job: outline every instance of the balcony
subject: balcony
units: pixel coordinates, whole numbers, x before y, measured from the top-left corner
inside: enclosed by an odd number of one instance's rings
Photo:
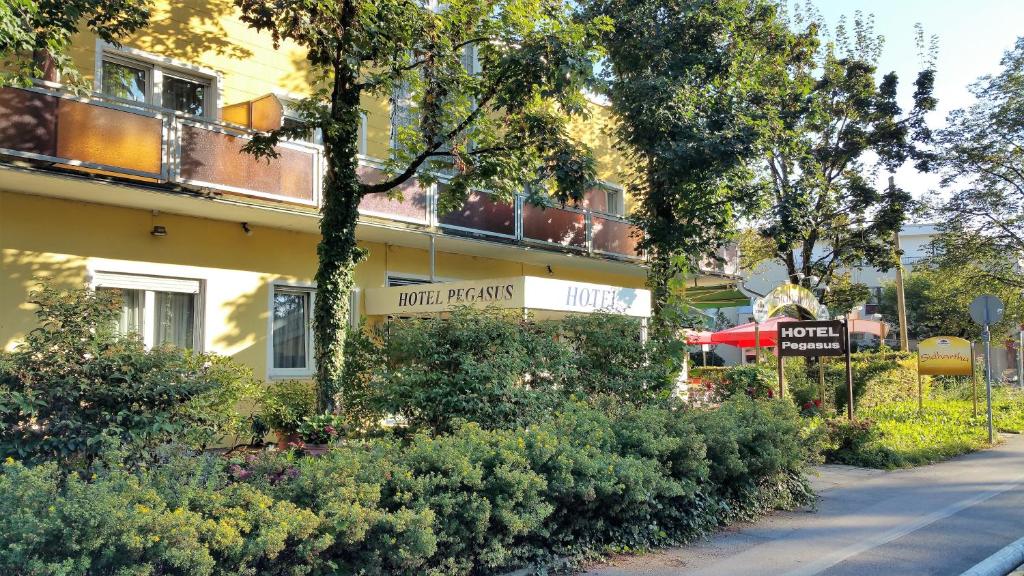
[[[0,98],[0,153],[60,168],[155,183],[167,183],[282,201],[315,207],[319,204],[320,152],[317,146],[288,142],[277,147],[278,157],[267,162],[240,152],[253,133],[230,124],[187,117],[163,110],[128,104],[100,97],[78,97],[64,92],[39,88],[24,89],[1,88]]]
[[[43,168],[87,173],[178,189],[182,188],[258,202],[291,205],[312,214],[319,205],[323,160],[320,146],[298,142],[284,142],[277,147],[278,157],[269,161],[256,159],[241,150],[255,132],[241,125],[190,117],[165,110],[115,100],[96,95],[85,97],[52,88],[0,88],[0,154]],[[364,198],[359,207],[365,223],[380,222],[432,233],[474,238],[541,249],[591,255],[602,259],[643,260],[638,248],[639,232],[626,220],[608,213],[561,206],[534,206],[520,197],[506,203],[482,191],[473,191],[461,208],[442,214],[437,209],[437,186],[423,186],[414,178],[403,185],[399,194],[373,194]],[[224,117],[246,116],[248,125],[267,114],[264,99],[223,109]],[[360,178],[369,183],[386,177],[380,166],[368,160],[361,162]]]

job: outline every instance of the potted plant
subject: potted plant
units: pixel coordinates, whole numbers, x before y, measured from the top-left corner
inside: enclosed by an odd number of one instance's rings
[[[303,418],[298,429],[299,436],[303,444],[303,448],[309,455],[318,456],[326,452],[330,443],[342,435],[343,425],[341,417],[330,413],[325,413]]]
[[[260,400],[260,420],[268,427],[276,433],[278,449],[287,450],[289,445],[298,443],[300,439],[299,428],[305,418],[314,416],[316,412],[316,398],[313,383],[308,381],[289,380],[270,383],[264,391]]]

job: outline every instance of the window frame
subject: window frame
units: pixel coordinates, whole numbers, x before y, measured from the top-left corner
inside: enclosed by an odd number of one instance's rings
[[[191,118],[218,120],[220,115],[221,101],[220,87],[221,75],[217,71],[204,67],[161,56],[137,49],[124,46],[119,47],[97,39],[94,78],[94,90],[107,98],[132,105],[147,105]],[[145,70],[147,82],[146,91],[146,101],[142,103],[106,94],[103,90],[103,68],[106,61]],[[163,83],[165,75],[175,78],[204,85],[203,106],[203,115],[195,115],[165,107],[163,101]]]
[[[191,350],[198,353],[204,353],[205,284],[201,279],[128,272],[103,270],[92,273],[89,284],[91,290],[104,289],[135,290],[143,291],[143,311],[141,336],[146,349],[152,349],[156,344],[156,292],[182,293],[195,295],[192,324],[193,341]]]
[[[269,379],[308,378],[314,376],[315,370],[313,323],[313,314],[316,297],[316,286],[310,284],[275,282],[270,285],[268,308],[267,357],[267,373]],[[274,341],[274,321],[275,297],[279,291],[284,293],[303,294],[308,296],[308,306],[305,331],[306,343],[306,366],[302,368],[277,368],[274,363],[275,358]]]

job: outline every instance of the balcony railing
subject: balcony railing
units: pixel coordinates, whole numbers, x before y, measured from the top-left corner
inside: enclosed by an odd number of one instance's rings
[[[240,152],[253,133],[229,124],[182,116],[166,110],[134,105],[101,97],[79,97],[65,92],[40,88],[1,88],[0,93],[0,154],[53,163],[60,167],[155,182],[165,182],[315,206],[319,203],[321,152],[317,146],[290,142],[278,145],[276,159],[262,160]]]
[[[0,153],[61,168],[156,183],[170,184],[315,207],[319,205],[323,160],[320,146],[298,142],[282,142],[276,149],[278,157],[267,161],[241,152],[254,133],[241,126],[178,114],[170,111],[98,96],[84,97],[45,87],[0,88]],[[402,186],[399,194],[372,194],[363,199],[359,210],[365,217],[397,221],[452,235],[467,235],[496,241],[631,260],[643,258],[638,249],[639,233],[629,222],[614,215],[562,206],[535,206],[518,197],[512,202],[501,201],[484,192],[472,192],[462,208],[443,214],[438,213],[435,187],[423,186],[414,178]],[[362,162],[360,178],[370,183],[385,177],[381,168],[369,162]]]

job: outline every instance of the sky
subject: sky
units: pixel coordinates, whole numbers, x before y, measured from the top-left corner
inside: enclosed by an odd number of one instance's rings
[[[875,31],[885,37],[885,44],[879,64],[879,74],[896,71],[900,81],[899,99],[902,107],[907,110],[912,104],[913,81],[920,68],[914,33],[915,23],[922,23],[926,37],[938,35],[935,93],[938,102],[937,111],[928,118],[931,128],[944,126],[946,116],[951,110],[970,106],[974,98],[967,88],[981,75],[998,73],[1000,60],[1004,52],[1012,48],[1018,36],[1024,36],[1024,0],[815,0],[814,4],[832,30],[844,14],[850,20],[856,10],[874,15]],[[919,198],[938,187],[938,177],[930,174],[920,175],[909,164],[895,174],[897,185]]]

